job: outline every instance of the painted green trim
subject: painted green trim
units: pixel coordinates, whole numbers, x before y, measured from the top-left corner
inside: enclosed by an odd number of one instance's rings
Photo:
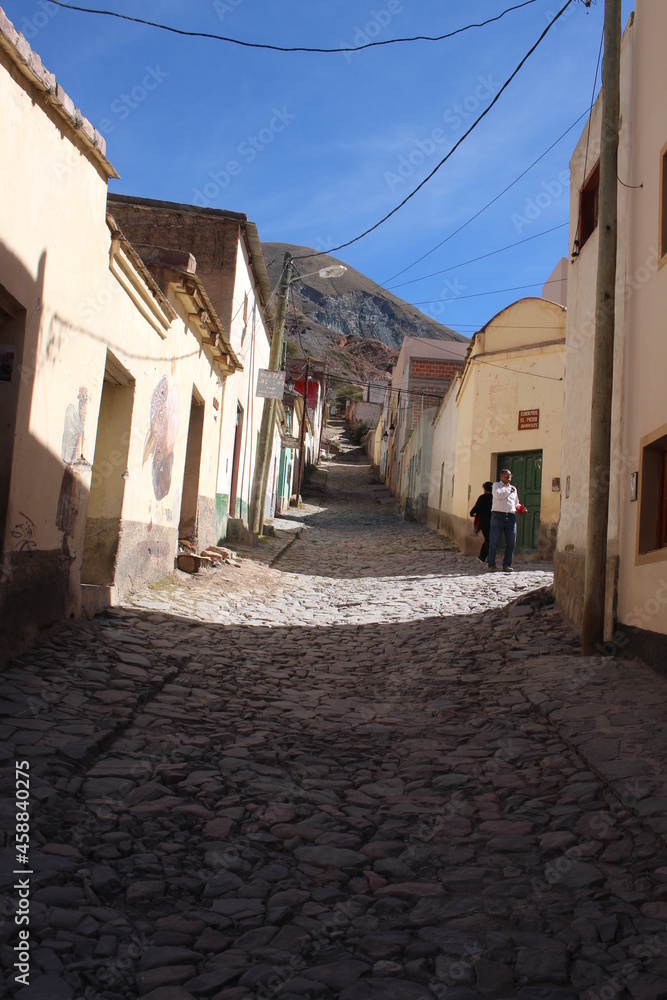
[[[229,495],[217,493],[216,496],[216,516],[215,533],[218,544],[222,544],[226,536],[227,527],[227,523],[229,515]]]

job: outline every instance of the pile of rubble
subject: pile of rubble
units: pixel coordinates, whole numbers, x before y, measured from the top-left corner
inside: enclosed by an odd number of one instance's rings
[[[201,567],[216,568],[224,563],[237,567],[241,567],[241,562],[234,551],[227,548],[215,545],[209,547],[200,552],[193,543],[185,539],[179,539],[179,548],[176,560],[176,568],[188,573],[197,573]]]

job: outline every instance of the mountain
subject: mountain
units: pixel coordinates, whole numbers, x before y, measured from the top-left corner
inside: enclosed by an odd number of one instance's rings
[[[356,270],[346,265],[347,271],[340,278],[322,279],[317,275],[293,281],[285,327],[288,354],[308,355],[318,360],[326,361],[331,372],[352,380],[366,380],[388,373],[395,363],[404,337],[411,336],[465,342],[467,338],[427,316],[413,306],[390,293]],[[343,262],[326,254],[301,260],[295,258],[317,252],[305,247],[276,242],[261,244],[272,288],[279,283],[285,253],[290,251],[298,271],[305,273]]]

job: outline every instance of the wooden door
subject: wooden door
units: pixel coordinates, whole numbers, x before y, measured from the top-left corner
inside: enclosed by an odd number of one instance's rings
[[[521,553],[536,553],[539,546],[539,536],[542,478],[542,450],[538,451],[501,454],[498,459],[497,479],[501,469],[508,468],[512,474],[512,484],[516,487],[520,502],[524,503],[527,509],[527,514],[517,516],[517,535],[516,552]]]

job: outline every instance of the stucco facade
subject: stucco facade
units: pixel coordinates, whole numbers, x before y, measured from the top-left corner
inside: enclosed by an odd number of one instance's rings
[[[498,313],[473,339],[460,379],[446,396],[435,418],[428,506],[428,523],[451,536],[465,553],[473,554],[480,546],[473,534],[469,512],[485,481],[497,479],[499,461],[511,468],[521,494],[524,485],[530,492],[528,520],[520,527],[520,551],[545,557],[553,553],[560,508],[560,450],[562,426],[562,384],[565,342],[565,310],[561,305],[538,298],[524,298]]]
[[[433,421],[437,410],[434,406],[425,410],[416,426],[412,429],[403,448],[401,465],[403,470],[399,496],[406,520],[426,521],[427,517],[428,499],[432,465]]]
[[[404,470],[402,460],[403,447],[409,434],[419,421],[426,409],[439,405],[453,379],[460,373],[469,343],[467,340],[455,341],[416,337],[406,337],[402,344],[396,364],[392,370],[391,385],[387,387],[382,419],[383,431],[387,431],[387,438],[382,437],[382,449],[380,465],[385,482],[396,496],[400,494]]]
[[[128,239],[142,252],[144,246],[158,245],[175,249],[187,249],[197,260],[197,272],[205,284],[214,308],[229,336],[229,343],[242,364],[225,382],[222,410],[222,432],[216,492],[216,533],[219,539],[225,538],[229,516],[247,521],[255,466],[257,442],[263,411],[263,400],[255,395],[259,370],[268,368],[271,322],[267,310],[271,292],[256,228],[243,214],[129,196],[109,195],[108,205]],[[280,454],[271,455],[271,467]]]
[[[663,326],[667,307],[667,229],[664,216],[667,210],[667,110],[662,96],[667,88],[664,41],[667,36],[667,6],[660,0],[639,0],[623,34],[621,61],[621,125],[619,143],[618,232],[608,549],[606,634],[609,639],[617,623],[637,628],[648,635],[667,635],[667,538],[665,534],[667,411],[664,376],[667,355]],[[598,232],[594,227],[570,264],[563,441],[564,500],[555,561],[556,598],[574,621],[581,623],[589,482],[590,406],[592,381]],[[599,156],[602,102],[599,98],[591,116],[589,140],[586,125],[571,161],[570,244],[578,238],[581,185],[590,186]]]
[[[172,572],[179,537],[195,538],[200,549],[216,541],[215,509],[224,377],[240,365],[187,252],[153,260],[148,268],[107,213],[107,179],[115,175],[102,140],[2,15],[0,19],[0,102],[4,114],[0,162],[1,187],[13,195],[4,202],[0,225],[0,324],[2,328],[2,461],[0,479],[0,524],[2,544],[0,603],[3,637],[11,642],[62,616],[78,616],[83,606],[92,610],[137,585]]]

